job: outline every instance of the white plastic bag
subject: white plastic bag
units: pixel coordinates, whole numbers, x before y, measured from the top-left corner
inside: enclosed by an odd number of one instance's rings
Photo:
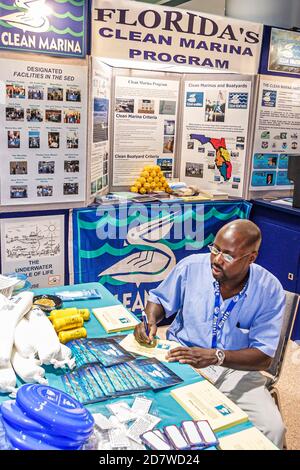
[[[0,367],[7,368],[9,367],[14,340],[15,328],[20,319],[28,312],[32,305],[33,297],[33,292],[22,292],[14,297],[6,303],[3,303],[0,312],[0,319],[1,323],[0,334]]]
[[[47,385],[48,381],[45,377],[45,370],[38,365],[38,361],[33,358],[24,358],[17,352],[15,348],[13,348],[13,354],[12,352],[11,362],[15,372],[24,382],[29,383],[38,383]]]
[[[25,358],[34,358],[37,351],[36,349],[35,342],[33,337],[31,328],[30,328],[28,320],[24,316],[18,323],[15,328],[14,343],[15,347],[19,354]]]
[[[14,371],[10,363],[9,362],[9,366],[5,368],[0,368],[0,392],[3,393],[10,393],[15,394],[16,392],[16,376]]]
[[[60,368],[67,366],[70,368],[68,369],[73,369],[76,365],[76,363],[75,358],[72,358],[72,353],[70,348],[65,345],[61,343],[60,347],[60,351],[56,358],[53,358],[51,363],[52,363],[55,369]]]
[[[61,350],[61,346],[57,335],[50,321],[42,310],[38,307],[34,306],[31,310],[26,316],[26,317],[29,322],[29,326],[32,332],[32,336],[38,355],[41,364],[52,364],[52,360],[56,359]]]

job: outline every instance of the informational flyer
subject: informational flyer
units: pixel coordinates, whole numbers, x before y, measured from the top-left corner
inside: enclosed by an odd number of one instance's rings
[[[222,190],[233,196],[241,197],[243,193],[243,188],[247,142],[247,136],[250,104],[251,82],[250,77],[249,80],[224,81],[189,81],[185,82],[183,129],[180,179],[184,181],[189,185],[195,185],[200,189],[207,189]]]
[[[174,80],[165,80],[149,78],[126,77],[118,76],[115,84],[114,135],[113,186],[130,186],[140,174],[142,168],[146,165],[159,165],[166,178],[171,178],[174,173],[174,160],[177,128],[176,121],[179,86],[179,82]]]
[[[28,217],[3,219],[0,221],[1,241],[1,271],[3,274],[13,272],[26,274],[33,288],[50,287],[65,284],[65,257],[64,234],[64,215],[53,215],[51,216],[34,216]]]
[[[85,201],[86,160],[87,71],[87,67],[70,65],[0,59],[0,96],[2,105],[0,109],[0,134],[2,143],[0,156],[1,172],[1,205],[35,204]]]
[[[102,63],[99,59],[93,58],[92,67],[92,105],[93,113],[92,120],[91,145],[91,167],[90,171],[91,183],[90,194],[92,196],[103,189],[107,188],[108,182],[109,131],[110,94],[111,92],[111,68]]]
[[[251,190],[289,189],[293,186],[287,176],[288,162],[290,154],[299,154],[300,159],[300,112],[299,108],[300,92],[300,85],[297,80],[289,78],[283,78],[267,77],[261,76],[260,83],[253,151],[251,180],[250,185]]]

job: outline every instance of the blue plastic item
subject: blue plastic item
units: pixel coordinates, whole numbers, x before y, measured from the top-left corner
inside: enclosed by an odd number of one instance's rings
[[[54,433],[62,436],[69,437],[74,440],[86,440],[92,432],[94,424],[94,420],[90,412],[85,408],[76,400],[66,393],[52,387],[38,384],[25,384],[17,391],[16,401],[19,407],[31,418],[47,428],[47,432]]]
[[[6,435],[10,442],[16,449],[23,450],[63,450],[59,448],[45,444],[41,441],[39,441],[14,428],[3,419],[2,418],[3,425]]]
[[[48,429],[30,418],[18,406],[15,401],[9,401],[2,403],[1,408],[2,417],[11,427],[35,439],[40,440],[49,445],[58,447],[64,449],[76,449],[86,441],[86,435],[78,436],[77,435],[75,440],[55,434],[51,434]]]

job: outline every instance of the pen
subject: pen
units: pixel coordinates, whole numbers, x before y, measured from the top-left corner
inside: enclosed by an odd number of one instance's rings
[[[142,313],[142,318],[145,330],[147,336],[149,336],[149,329],[147,317],[146,313],[143,310]]]

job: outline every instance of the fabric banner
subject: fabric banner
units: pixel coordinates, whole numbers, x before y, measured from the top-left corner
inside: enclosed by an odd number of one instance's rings
[[[183,204],[181,202],[169,204],[136,204],[80,209],[75,209],[73,213],[73,235],[74,283],[81,283],[98,281],[102,284],[122,302],[124,306],[130,309],[136,314],[140,313],[146,302],[149,290],[157,286],[180,260],[187,256],[201,252],[207,252],[207,245],[212,243],[218,230],[226,223],[234,219],[249,218],[251,203],[240,200],[241,201],[213,201],[205,203]]]

